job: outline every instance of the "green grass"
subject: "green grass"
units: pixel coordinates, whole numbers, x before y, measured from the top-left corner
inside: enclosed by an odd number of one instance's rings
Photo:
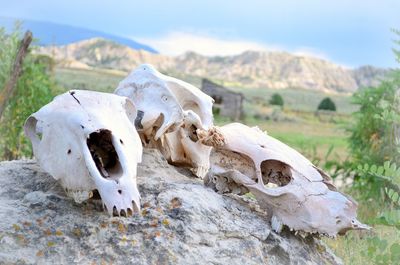
[[[374,225],[374,220],[383,207],[377,202],[372,200],[364,201],[359,200],[358,219],[368,224],[372,227],[372,231],[350,231],[344,236],[340,236],[335,239],[324,238],[323,240],[335,253],[338,256],[343,260],[344,264],[355,265],[374,265],[378,263],[374,259],[379,255],[386,253],[393,243],[400,243],[400,230],[392,227],[381,225]],[[370,242],[373,237],[378,237],[381,241],[386,241],[388,247],[384,252],[381,248],[376,250],[373,255],[368,255],[368,252],[380,246]],[[357,192],[347,191],[357,199]],[[393,264],[400,264],[400,260],[399,263],[390,263]]]
[[[312,112],[316,111],[318,106],[322,99],[326,97],[330,97],[334,102],[337,108],[337,112],[340,113],[348,114],[356,110],[355,106],[351,104],[351,99],[350,95],[338,94],[329,94],[322,92],[291,88],[292,89],[284,89],[280,90],[264,88],[232,88],[234,91],[243,93],[245,96],[247,102],[262,104],[267,104],[273,93],[279,93],[282,97],[284,101],[284,107],[293,110],[295,110]]]
[[[109,70],[93,70],[77,69],[59,68],[55,68],[55,79],[60,90],[55,92],[60,93],[73,89],[93,90],[103,92],[108,92],[112,93],[118,85],[118,84],[127,74],[122,72]]]

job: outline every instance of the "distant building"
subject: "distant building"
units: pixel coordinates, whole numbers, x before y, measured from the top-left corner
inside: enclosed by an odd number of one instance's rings
[[[243,116],[243,102],[244,98],[243,94],[234,92],[220,85],[214,83],[206,79],[202,79],[202,86],[201,90],[205,93],[212,97],[214,100],[213,112],[218,115],[231,118],[233,120],[240,120]]]

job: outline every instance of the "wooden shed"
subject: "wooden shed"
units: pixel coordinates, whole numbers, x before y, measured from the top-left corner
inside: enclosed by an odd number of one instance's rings
[[[243,116],[243,102],[244,98],[243,94],[232,91],[207,79],[202,79],[202,85],[201,90],[210,96],[215,100],[213,110],[215,114],[222,116],[231,118],[233,120],[240,120]]]

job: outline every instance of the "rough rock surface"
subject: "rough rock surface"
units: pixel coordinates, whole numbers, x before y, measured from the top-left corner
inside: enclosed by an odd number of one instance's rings
[[[253,209],[241,199],[218,194],[203,185],[201,180],[194,178],[186,170],[172,168],[155,150],[145,150],[143,163],[139,166],[138,181],[142,205],[141,213],[128,218],[120,217],[109,217],[102,207],[98,200],[92,200],[80,205],[67,198],[60,186],[54,179],[42,171],[34,161],[13,161],[0,163],[0,264],[104,264],[275,264],[339,264],[340,262],[319,240],[311,237],[303,238],[288,231],[283,231],[280,235],[272,232],[262,213]]]

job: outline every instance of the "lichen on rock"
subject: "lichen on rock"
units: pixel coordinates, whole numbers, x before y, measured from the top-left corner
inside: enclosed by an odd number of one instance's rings
[[[192,176],[190,172],[167,164],[157,150],[145,149],[143,162],[139,164],[137,180],[141,194],[141,212],[129,217],[110,217],[103,209],[100,200],[92,199],[81,204],[76,203],[66,195],[57,181],[42,171],[33,160],[0,162],[0,263],[37,264],[88,264],[94,263],[121,264],[341,264],[340,260],[331,253],[318,239],[311,237],[303,238],[285,230],[280,235],[273,232],[265,218],[265,213],[256,210],[238,196],[231,195],[227,196],[216,193],[211,189],[204,186],[202,181]]]

